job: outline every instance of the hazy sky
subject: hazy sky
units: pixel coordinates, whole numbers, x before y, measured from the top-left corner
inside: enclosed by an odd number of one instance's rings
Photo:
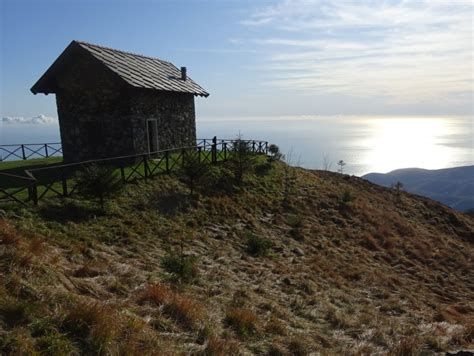
[[[369,115],[473,115],[473,1],[339,1],[305,0],[248,1],[56,0],[1,0],[1,116],[9,117],[57,116],[54,95],[32,95],[29,89],[72,39],[76,39],[170,60],[177,66],[187,66],[189,75],[211,93],[210,98],[196,98],[198,118],[273,115],[317,115],[340,114]]]

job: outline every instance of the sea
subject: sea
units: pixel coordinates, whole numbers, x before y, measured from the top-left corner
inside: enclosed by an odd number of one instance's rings
[[[337,162],[343,160],[343,172],[359,176],[372,172],[385,173],[396,169],[416,167],[430,169],[439,169],[459,166],[474,165],[474,121],[472,116],[446,117],[415,117],[309,116],[287,116],[283,117],[206,118],[197,118],[197,138],[213,138],[232,139],[240,136],[244,139],[257,140],[264,140],[277,145],[289,163],[311,169],[327,169],[337,171],[340,167]],[[59,128],[57,124],[0,123],[0,144],[60,142]]]

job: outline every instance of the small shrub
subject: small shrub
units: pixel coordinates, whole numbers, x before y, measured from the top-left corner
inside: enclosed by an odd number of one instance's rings
[[[300,162],[299,158],[296,162],[293,162],[292,152],[290,151],[285,157],[285,163],[283,167],[283,195],[282,204],[285,208],[290,206],[290,199],[295,197],[297,193],[297,172],[296,168],[290,166],[294,165],[299,166]]]
[[[276,144],[272,144],[268,147],[268,151],[270,155],[270,157],[269,157],[271,161],[277,161],[281,160],[283,156],[279,148]]]
[[[350,203],[355,200],[355,197],[352,192],[351,192],[347,190],[345,191],[344,191],[340,199],[340,202],[341,206],[346,206]]]
[[[94,164],[86,166],[83,171],[78,172],[76,180],[77,188],[78,192],[85,197],[92,199],[97,199],[102,210],[104,210],[105,201],[119,193],[123,186],[123,185],[120,179],[117,175],[113,167],[101,166]]]
[[[209,194],[215,193],[219,193],[232,194],[235,189],[234,184],[235,182],[234,175],[230,169],[225,166],[213,165],[209,167],[206,176],[202,183],[205,191]]]
[[[173,275],[175,279],[181,282],[192,282],[198,277],[199,273],[197,266],[197,256],[185,256],[182,250],[178,253],[174,251],[170,250],[162,259],[161,264],[165,270]]]
[[[288,346],[289,352],[290,350],[291,355],[298,356],[304,356],[309,354],[307,347],[303,343],[303,342],[297,339],[294,339],[289,342]]]
[[[257,164],[255,167],[255,173],[259,176],[263,176],[267,175],[272,168],[272,166],[270,162],[262,162],[264,163]]]
[[[79,351],[73,343],[64,335],[60,333],[55,330],[53,330],[38,338],[37,346],[41,354],[56,355],[76,355],[80,354]]]
[[[269,346],[267,354],[269,356],[284,356],[288,354],[285,349],[281,346],[277,344],[273,344]]]
[[[396,183],[392,185],[392,189],[394,189],[398,198],[400,198],[401,193],[404,188],[404,186],[402,182],[398,181]]]
[[[286,222],[290,227],[295,228],[302,228],[304,225],[304,219],[302,215],[292,215],[294,214],[287,216]]]
[[[225,320],[226,325],[232,327],[235,332],[240,336],[245,337],[255,334],[257,331],[258,319],[256,315],[251,311],[247,309],[236,308],[232,308],[227,312]]]
[[[246,236],[247,240],[247,252],[252,255],[255,256],[265,256],[268,254],[268,250],[271,248],[272,244],[271,240],[261,237],[249,232]]]
[[[339,165],[338,172],[342,174],[343,174],[344,168],[344,167],[346,164],[343,160],[339,160],[337,163],[338,167]]]
[[[242,140],[242,136],[240,134],[234,142],[229,161],[230,166],[234,174],[235,181],[238,185],[242,185],[245,176],[253,171],[255,162],[255,155],[252,151],[252,149],[248,141]]]
[[[197,154],[190,154],[192,155],[187,155],[184,161],[184,165],[179,172],[179,177],[182,182],[186,184],[190,192],[190,195],[193,195],[196,187],[198,185],[204,180],[207,174],[209,167],[208,163],[200,162]]]
[[[2,299],[0,302],[0,320],[4,323],[9,327],[13,327],[24,324],[28,322],[30,317],[27,303],[17,300],[6,299]]]

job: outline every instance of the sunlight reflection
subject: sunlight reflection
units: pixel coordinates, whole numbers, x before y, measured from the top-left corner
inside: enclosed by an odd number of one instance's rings
[[[451,134],[451,130],[449,125],[449,121],[441,118],[386,118],[377,120],[368,120],[367,122],[370,127],[370,137],[360,144],[367,148],[366,153],[362,158],[362,163],[367,165],[380,172],[386,172],[403,167],[421,167],[430,169],[434,169],[446,167],[452,159],[453,150],[448,147],[440,145],[444,136]]]

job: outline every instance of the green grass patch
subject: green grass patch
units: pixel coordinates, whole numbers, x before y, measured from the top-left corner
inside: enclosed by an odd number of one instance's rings
[[[48,158],[43,158],[22,160],[6,161],[0,162],[0,172],[13,174],[18,173],[21,175],[25,174],[22,172],[26,169],[39,168],[51,165],[59,164],[63,162],[63,157],[50,157]]]

